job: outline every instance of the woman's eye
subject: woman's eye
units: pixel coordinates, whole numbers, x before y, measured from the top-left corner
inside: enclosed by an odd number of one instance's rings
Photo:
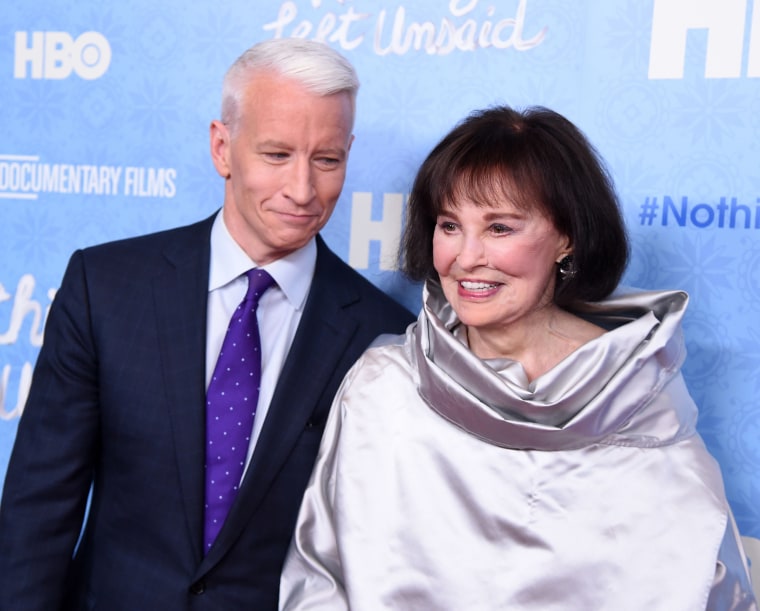
[[[438,223],[441,230],[448,233],[456,230],[456,226],[455,223],[448,221],[442,221]]]
[[[499,234],[503,234],[511,232],[511,228],[505,225],[501,224],[492,224],[491,229],[494,233]]]

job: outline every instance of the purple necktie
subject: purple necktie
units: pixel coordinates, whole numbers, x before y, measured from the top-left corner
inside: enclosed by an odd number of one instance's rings
[[[206,464],[204,553],[209,550],[223,524],[232,503],[237,493],[248,451],[261,381],[260,340],[256,312],[260,296],[275,282],[265,270],[253,269],[248,271],[248,292],[232,316],[207,392],[206,431]]]

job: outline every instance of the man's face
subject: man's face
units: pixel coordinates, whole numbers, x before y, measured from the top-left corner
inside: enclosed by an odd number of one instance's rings
[[[353,137],[352,133],[353,111],[350,97],[346,92],[323,97],[315,95],[296,82],[270,72],[257,72],[245,87],[238,113],[238,123],[233,129],[215,120],[211,126],[211,152],[217,172],[225,178],[224,218],[231,235],[257,264],[264,265],[302,247],[326,224],[335,206],[344,183],[348,156]]]

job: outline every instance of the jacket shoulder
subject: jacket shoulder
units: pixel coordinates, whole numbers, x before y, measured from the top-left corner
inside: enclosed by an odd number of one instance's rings
[[[208,218],[192,224],[158,231],[142,235],[115,240],[81,249],[86,258],[97,257],[126,253],[135,254],[162,251],[169,245],[176,244],[187,247],[191,247],[209,243],[210,233],[215,214]]]
[[[318,256],[314,282],[316,287],[320,289],[328,287],[333,291],[341,291],[344,295],[354,314],[359,313],[370,320],[376,319],[377,324],[401,331],[417,317],[398,301],[379,288],[340,258],[318,236]]]

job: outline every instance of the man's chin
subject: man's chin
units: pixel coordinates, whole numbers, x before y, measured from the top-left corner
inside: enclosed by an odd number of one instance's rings
[[[311,228],[307,231],[292,231],[282,232],[273,240],[271,244],[275,249],[284,254],[281,255],[289,254],[303,247],[318,233],[318,229]]]

